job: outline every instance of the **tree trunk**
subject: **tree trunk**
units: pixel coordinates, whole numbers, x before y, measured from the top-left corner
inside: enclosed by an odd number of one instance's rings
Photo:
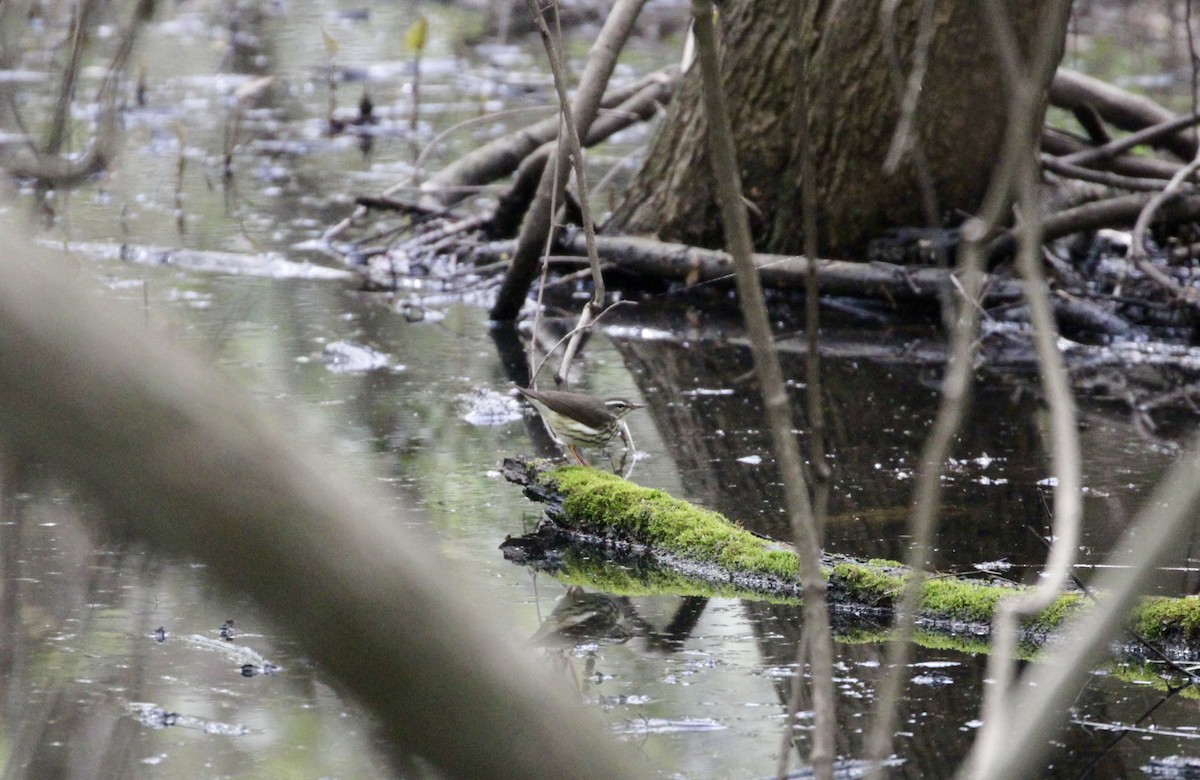
[[[798,3],[794,0],[726,0],[720,15],[722,70],[737,140],[739,162],[758,247],[771,252],[797,253],[802,245],[799,181],[800,160],[797,131],[805,102],[813,151],[820,248],[825,255],[859,257],[867,242],[891,226],[926,226],[931,212],[941,223],[977,209],[1004,135],[1008,104],[1004,75],[982,12],[973,0],[899,0],[894,14],[895,48],[903,73],[891,69],[879,3]],[[625,232],[653,232],[665,239],[706,246],[722,244],[705,137],[706,123],[700,105],[699,68],[691,68],[610,226]],[[912,150],[893,174],[884,173],[884,161],[900,118],[898,90],[911,70],[923,22],[929,34],[928,61],[912,123],[915,145],[927,161],[929,189],[923,193]],[[1024,45],[1035,39],[1044,21],[1040,4],[1030,0],[1006,1],[1015,38]],[[919,17],[927,1],[935,4],[924,20]],[[805,93],[799,93],[802,54]]]

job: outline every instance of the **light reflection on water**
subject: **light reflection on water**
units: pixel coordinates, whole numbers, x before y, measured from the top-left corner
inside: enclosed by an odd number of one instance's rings
[[[36,479],[4,526],[3,735],[11,771],[31,777],[119,769],[122,776],[387,776],[364,715],[320,680],[296,643],[253,608],[253,594],[224,593],[187,561],[163,561],[141,550],[109,549],[88,531],[76,498]],[[538,510],[493,473],[501,457],[534,449],[526,420],[483,426],[464,420],[476,392],[508,393],[511,383],[480,308],[453,305],[414,323],[339,282],[215,276],[107,260],[87,266],[152,327],[211,354],[213,362],[333,456],[361,463],[362,479],[385,481],[399,505],[420,507],[442,553],[487,585],[519,637],[531,637],[565,588],[503,561],[497,545],[533,524]],[[323,81],[318,29],[332,17],[315,3],[266,20],[260,32],[279,84],[268,106],[249,115],[233,188],[221,187],[219,161],[231,80],[210,76],[221,69],[256,74],[253,58],[223,62],[212,21],[183,6],[164,10],[144,56],[165,64],[151,91],[151,108],[130,115],[127,149],[110,175],[72,198],[60,229],[72,240],[171,246],[251,253],[270,248],[302,261],[322,258],[287,251],[347,213],[349,196],[390,184],[407,171],[415,146],[391,127],[364,158],[354,138],[322,138]],[[786,678],[795,671],[796,610],[762,603],[646,596],[628,601],[647,628],[630,639],[567,653],[587,682],[580,692],[624,738],[651,758],[688,777],[766,776],[774,770]],[[634,479],[720,510],[760,531],[787,538],[759,410],[744,380],[748,357],[718,329],[690,343],[673,341],[649,313],[639,326],[592,339],[585,356],[585,390],[626,395],[651,406],[629,420],[643,452]],[[837,478],[827,539],[830,549],[860,556],[901,557],[916,452],[929,421],[936,375],[844,357],[829,360]],[[1020,568],[1041,558],[1040,542],[1014,518],[1045,528],[1044,461],[1016,382],[987,380],[948,478],[948,517],[937,568],[968,572],[976,562],[1006,560]],[[916,775],[938,774],[964,753],[971,739],[983,659],[950,651],[919,650],[899,748]],[[1087,556],[1097,561],[1171,454],[1143,445],[1120,420],[1096,415],[1084,433],[1089,459]],[[435,44],[420,142],[502,94],[508,106],[543,105],[548,89],[528,48],[506,48],[503,72],[470,53],[461,69],[448,41]],[[336,19],[340,65],[386,61],[363,76],[384,117],[405,119],[404,64],[380,31],[407,26],[400,6],[379,5],[370,26]],[[840,644],[841,753],[858,755],[881,656],[878,645]],[[1081,700],[1114,720],[1131,720],[1154,696],[1105,675]],[[235,620],[235,642],[281,668],[276,674],[242,677],[240,660],[221,651],[220,626]],[[331,371],[325,352],[338,342],[388,357],[386,369]],[[171,214],[179,155],[185,157],[183,232]],[[1122,762],[1171,751],[1178,745],[1159,739],[1130,748]],[[430,7],[434,30],[456,28],[458,10]],[[138,705],[178,718],[163,729],[134,716]],[[205,733],[207,723],[245,727],[244,737]],[[341,105],[348,108],[360,92],[358,82],[341,85]],[[1067,742],[1082,755],[1096,743],[1076,732]],[[1163,713],[1158,722],[1186,726],[1186,713]],[[497,130],[486,127],[457,141],[468,145]],[[660,381],[664,365],[675,371],[671,394]],[[1197,578],[1184,573],[1181,591]]]

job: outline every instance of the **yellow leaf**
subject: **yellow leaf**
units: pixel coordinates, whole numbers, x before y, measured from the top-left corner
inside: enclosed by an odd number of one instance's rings
[[[423,15],[419,15],[415,21],[411,24],[405,33],[404,38],[405,45],[409,50],[419,54],[423,51],[426,45],[428,36],[428,20]]]
[[[339,44],[322,26],[321,31],[327,55],[331,58],[336,56],[339,50]]]

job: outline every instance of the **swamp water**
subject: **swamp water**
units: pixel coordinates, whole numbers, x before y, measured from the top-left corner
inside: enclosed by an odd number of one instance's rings
[[[229,21],[216,9],[181,4],[162,9],[141,42],[150,80],[147,107],[126,112],[124,150],[109,174],[48,204],[57,218],[42,240],[69,248],[73,261],[155,328],[204,353],[273,412],[285,416],[330,456],[360,463],[362,480],[384,480],[398,505],[421,510],[421,527],[459,574],[487,585],[515,636],[532,637],[566,588],[505,561],[497,546],[532,525],[539,509],[496,475],[502,457],[535,450],[538,427],[510,400],[506,334],[489,327],[482,308],[414,292],[409,306],[388,308],[343,280],[315,278],[329,259],[299,250],[350,209],[351,195],[374,193],[407,175],[414,150],[457,121],[500,107],[534,108],[550,102],[549,82],[533,45],[458,49],[454,31],[480,22],[448,6],[421,8],[432,21],[417,141],[407,137],[410,65],[398,42],[416,10],[382,3],[362,17],[314,3]],[[91,535],[86,506],[35,476],[10,495],[0,534],[3,556],[0,741],[10,777],[385,777],[391,771],[376,748],[369,717],[327,685],[296,643],[253,606],[253,594],[225,593],[194,564],[110,544]],[[584,699],[620,737],[673,776],[690,778],[765,777],[774,771],[799,610],[760,602],[658,596],[606,601],[637,623],[619,638],[598,634],[569,653]],[[722,311],[689,311],[666,298],[618,319],[587,345],[579,389],[625,395],[649,405],[629,420],[641,452],[633,479],[707,506],[779,539],[788,536],[742,336]],[[858,557],[901,558],[917,454],[936,404],[937,361],[912,358],[931,334],[854,332],[848,328],[829,334],[825,366],[835,469],[827,547]],[[937,571],[968,573],[981,563],[1019,580],[1041,559],[1050,491],[1028,377],[982,373],[975,407],[947,478],[946,514],[936,556]],[[970,747],[982,684],[984,657],[951,650],[917,649],[904,708],[897,776],[945,776]],[[1123,416],[1084,409],[1088,519],[1081,576],[1099,562],[1174,451],[1141,438]],[[1133,724],[1162,694],[1106,670],[1079,697],[1076,726],[1064,733],[1054,775],[1072,778],[1114,735],[1105,724]],[[1193,698],[1173,698],[1097,766],[1093,777],[1140,776],[1151,758],[1193,754],[1199,720]],[[871,708],[882,647],[838,643],[839,752],[857,757]],[[354,137],[325,138],[324,27],[339,42],[338,65],[359,80],[340,84],[339,101],[350,109],[365,82],[382,118],[367,158]],[[276,79],[242,116],[232,179],[224,182],[221,159],[237,86],[268,71]],[[242,272],[269,251],[297,264],[231,274],[239,258],[155,253],[146,246],[241,254]],[[501,130],[487,123],[446,146],[446,157]],[[1194,592],[1197,576],[1188,554],[1170,592]],[[679,41],[639,44],[638,58],[674,56]],[[783,343],[788,376],[802,377],[802,359]],[[592,164],[614,164],[625,152],[599,151]],[[17,208],[31,208],[35,195],[23,192]],[[217,272],[184,268],[215,263]]]

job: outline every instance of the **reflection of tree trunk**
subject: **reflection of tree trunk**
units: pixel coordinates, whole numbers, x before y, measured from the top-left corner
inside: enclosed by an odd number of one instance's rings
[[[656,426],[678,468],[687,496],[775,539],[791,539],[758,394],[749,383],[750,358],[748,350],[725,341],[690,342],[616,340],[616,345],[641,386]],[[828,340],[823,356],[829,445],[835,470],[827,533],[827,551],[857,557],[903,559],[912,482],[897,475],[915,466],[926,430],[935,408],[937,369],[895,359],[902,344],[880,339],[870,343],[845,344]],[[957,569],[984,560],[1006,559],[1016,562],[1040,563],[1045,551],[1033,536],[1001,523],[980,522],[981,518],[1028,516],[1041,506],[1034,487],[1042,458],[1033,429],[1021,427],[1014,446],[1028,465],[1008,463],[1010,473],[1028,468],[1029,480],[992,486],[986,491],[972,490],[970,480],[949,485],[936,569]],[[1004,388],[982,388],[978,414],[962,437],[960,452],[978,455],[1000,438],[1013,439],[1012,420],[1028,419],[1029,396],[1015,402]],[[792,350],[788,341],[782,357],[785,376],[803,376],[803,352]],[[808,435],[803,391],[794,393],[793,410],[803,449]],[[737,461],[745,456],[761,456],[761,465]]]
[[[754,204],[756,244],[771,251],[796,252],[803,246],[798,191],[799,159],[794,128],[806,120],[814,148],[816,198],[823,250],[836,254],[855,252],[887,226],[926,224],[917,172],[910,155],[894,175],[886,175],[881,168],[899,118],[893,76],[881,29],[879,3],[801,3],[800,35],[792,35],[795,3],[790,0],[729,0],[721,9],[723,69],[746,197]],[[1008,117],[999,67],[981,11],[972,0],[936,0],[927,69],[914,116],[914,134],[927,160],[940,210],[970,212],[976,209],[995,161]],[[708,246],[721,243],[705,139],[706,123],[700,108],[698,67],[686,76],[642,167],[612,223],[624,232],[656,232],[663,238]],[[899,2],[895,20],[898,54],[906,74],[912,67],[922,2]],[[1029,0],[1013,0],[1006,4],[1017,41],[1035,40],[1043,5]],[[803,51],[809,116],[800,116],[797,51]]]

